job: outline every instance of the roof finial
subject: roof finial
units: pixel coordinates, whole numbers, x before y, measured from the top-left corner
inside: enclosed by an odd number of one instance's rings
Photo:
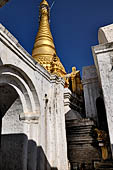
[[[42,0],[42,3],[41,1],[40,6],[44,5],[49,6],[48,2],[46,0]]]
[[[32,53],[32,57],[49,72],[53,74],[57,74],[57,75],[62,77],[66,74],[65,70],[56,53],[56,51],[52,35],[50,29],[50,25],[49,21],[50,15],[50,10],[48,2],[46,0],[42,0],[42,2],[40,4],[40,12],[39,19],[40,17],[39,24],[39,28],[34,45],[34,47]]]

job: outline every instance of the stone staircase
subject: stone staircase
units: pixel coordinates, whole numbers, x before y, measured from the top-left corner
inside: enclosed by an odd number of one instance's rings
[[[85,118],[87,119],[74,120],[66,121],[67,136],[68,150],[68,157],[71,164],[72,170],[93,170],[93,160],[95,160],[99,162],[101,159],[101,152],[99,149],[98,145],[96,144],[97,142],[96,137],[95,139],[94,132],[95,124],[92,120]]]
[[[81,164],[78,165],[77,163],[73,164],[72,169],[73,170],[113,170],[113,161],[112,160],[108,160],[106,161],[95,161],[93,165],[93,162],[92,165],[87,163],[82,164],[80,165]]]
[[[88,119],[84,118],[86,119],[74,120],[66,121],[67,136],[68,150],[68,157],[71,164],[71,169],[74,170],[113,170],[113,162],[111,159],[111,154],[108,159],[108,160],[103,161],[102,159],[101,150],[98,144],[97,138],[94,133],[95,125],[95,124],[92,120]]]
[[[113,161],[112,160],[108,160],[108,161],[94,162],[94,164],[95,170],[113,170]]]

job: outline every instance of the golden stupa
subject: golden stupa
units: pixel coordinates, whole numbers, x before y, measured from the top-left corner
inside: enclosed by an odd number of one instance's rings
[[[53,74],[55,74],[60,77],[64,77],[66,74],[66,72],[61,62],[60,61],[59,57],[57,56],[55,47],[52,35],[50,29],[49,19],[50,15],[50,10],[48,2],[46,0],[42,0],[42,2],[40,4],[40,9],[39,14],[40,12],[39,19],[39,28],[34,45],[34,47],[32,53],[32,57],[41,65],[49,72]]]

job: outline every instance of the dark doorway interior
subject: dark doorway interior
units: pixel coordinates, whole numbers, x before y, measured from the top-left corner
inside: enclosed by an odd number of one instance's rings
[[[108,131],[107,119],[106,114],[105,106],[104,101],[102,97],[98,97],[96,101],[97,112],[98,116],[98,125],[100,130]]]

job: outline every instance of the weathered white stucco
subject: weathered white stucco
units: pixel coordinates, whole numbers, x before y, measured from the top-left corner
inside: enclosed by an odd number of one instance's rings
[[[99,28],[98,34],[98,38],[99,44],[103,44],[109,42],[113,42],[113,24],[112,24]]]
[[[15,38],[0,24],[0,86],[6,85],[14,88],[19,98],[18,98],[16,102],[20,102],[20,107],[18,109],[18,115],[14,106],[16,103],[13,104],[10,109],[4,116],[3,121],[3,127],[5,124],[5,128],[3,128],[3,133],[23,133],[27,135],[29,140],[33,140],[37,145],[41,147],[51,167],[55,167],[59,170],[68,170],[67,152],[66,133],[65,127],[64,94],[64,83],[63,79],[55,76],[52,76],[42,67],[23,49]],[[14,118],[17,124],[15,129],[12,128],[12,118]],[[13,115],[17,113],[17,116]],[[4,101],[3,106],[5,103],[5,99]],[[1,109],[4,111],[4,108]],[[7,99],[7,103],[9,102]]]
[[[103,93],[105,105],[107,117],[109,132],[111,145],[113,145],[113,113],[113,43],[111,42],[109,43],[108,43],[96,46],[92,48],[93,52],[94,59],[98,75],[99,79],[100,80]]]

